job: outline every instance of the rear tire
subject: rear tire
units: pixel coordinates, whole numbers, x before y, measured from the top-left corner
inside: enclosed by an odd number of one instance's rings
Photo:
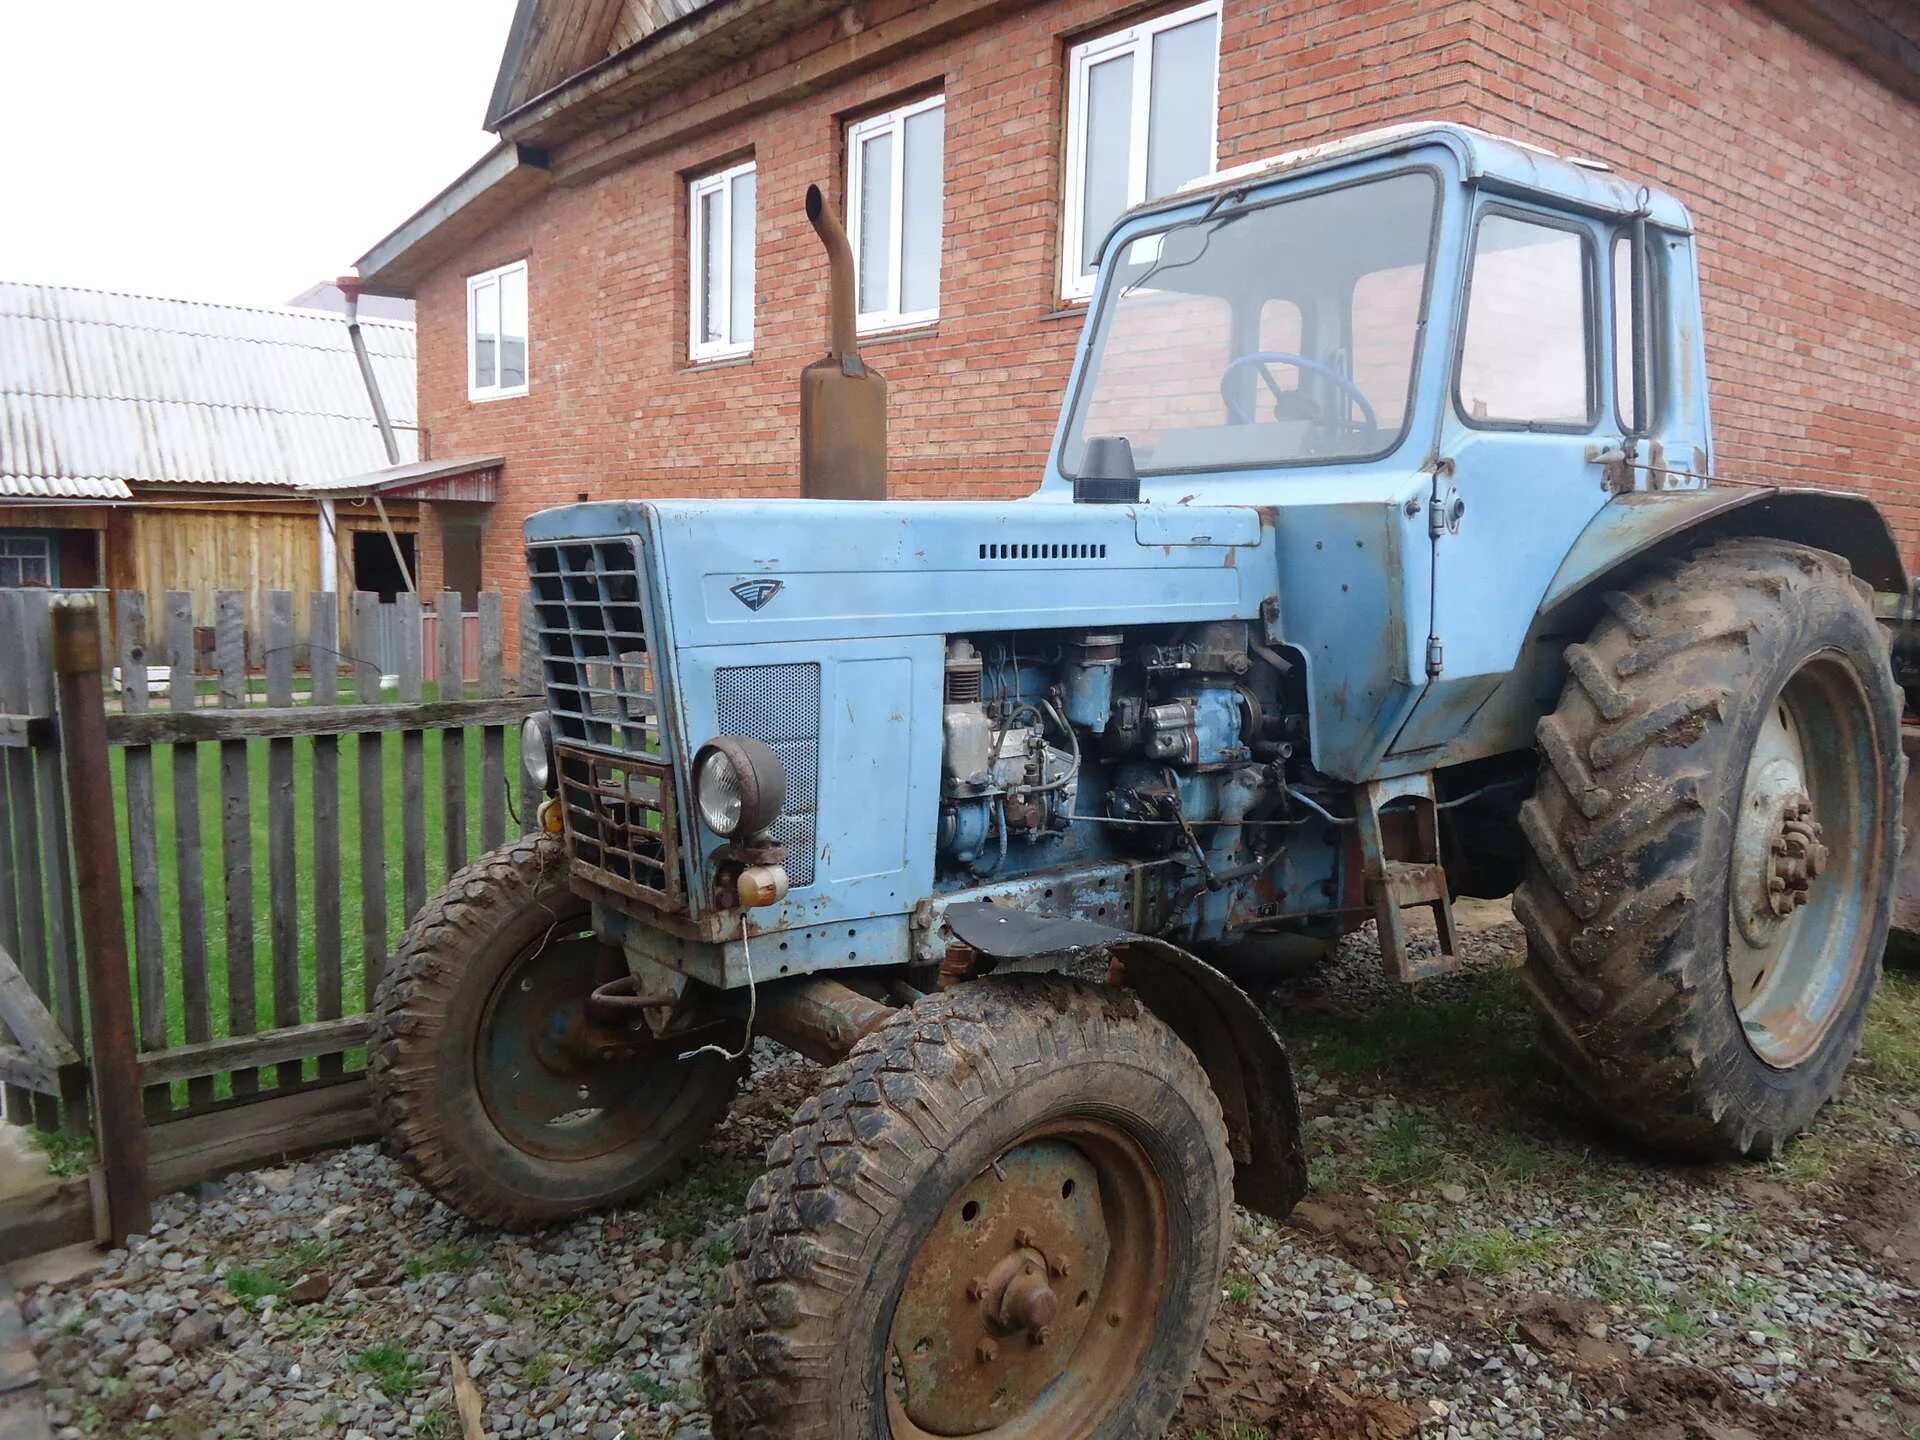
[[[416,917],[375,994],[369,1073],[375,1106],[389,1148],[421,1184],[450,1208],[483,1223],[519,1229],[632,1198],[675,1177],[729,1106],[742,1069],[714,1056],[683,1063],[669,1052],[656,1059],[584,1064],[548,1043],[564,1017],[599,983],[627,973],[621,951],[598,943],[591,934],[589,906],[567,888],[565,849],[555,837],[540,835],[513,841],[458,872]]]
[[[1548,1050],[1609,1124],[1670,1150],[1691,1155],[1774,1155],[1837,1091],[1857,1045],[1888,932],[1891,881],[1900,847],[1900,697],[1866,593],[1841,557],[1787,542],[1735,538],[1605,597],[1610,616],[1566,655],[1569,677],[1558,708],[1537,727],[1545,764],[1519,819],[1532,854],[1514,905],[1530,939],[1526,979]]]
[[[861,1042],[799,1111],[797,1128],[771,1148],[768,1172],[752,1186],[734,1262],[726,1270],[703,1350],[707,1395],[718,1440],[914,1440],[937,1433],[1043,1440],[1146,1440],[1161,1435],[1197,1358],[1215,1307],[1231,1230],[1233,1169],[1221,1113],[1200,1063],[1171,1030],[1124,993],[1055,977],[1019,977],[971,983],[915,1003]],[[1005,1322],[1015,1285],[1051,1287],[1032,1324]]]

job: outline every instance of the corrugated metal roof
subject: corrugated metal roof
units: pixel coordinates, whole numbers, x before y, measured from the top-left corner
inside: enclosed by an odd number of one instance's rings
[[[0,474],[0,498],[119,500],[131,498],[131,489],[121,480],[94,477],[31,477]]]
[[[0,495],[13,494],[16,486],[145,483],[302,487],[376,469],[387,462],[343,320],[313,313],[151,298],[0,281]],[[411,324],[364,320],[363,331],[384,399],[397,426],[416,423],[415,334]],[[403,460],[415,456],[414,431],[400,431]]]

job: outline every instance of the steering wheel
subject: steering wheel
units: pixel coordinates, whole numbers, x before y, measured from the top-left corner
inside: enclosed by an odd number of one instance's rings
[[[1330,381],[1355,403],[1362,413],[1367,429],[1378,429],[1377,415],[1366,395],[1348,378],[1326,364],[1293,352],[1271,350],[1250,352],[1234,359],[1223,370],[1220,381],[1220,391],[1232,424],[1249,424],[1254,422],[1255,416],[1242,410],[1231,392],[1229,381],[1243,367],[1255,366],[1278,405],[1283,394],[1268,367],[1271,363],[1285,363],[1303,371],[1319,375]]]

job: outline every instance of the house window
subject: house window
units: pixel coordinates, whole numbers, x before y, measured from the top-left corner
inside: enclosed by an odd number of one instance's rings
[[[527,263],[522,261],[468,277],[468,319],[470,399],[480,400],[522,395],[528,391],[528,314]]]
[[[691,280],[690,289],[691,354],[696,361],[744,355],[752,349],[755,272],[754,256],[756,171],[750,162],[693,181],[689,188]]]
[[[1589,246],[1580,231],[1494,212],[1479,220],[1457,376],[1457,401],[1469,423],[1537,428],[1586,430],[1593,422],[1590,303],[1593,286]]]
[[[848,129],[848,187],[851,243],[856,257],[859,326],[870,331],[930,322],[938,317],[940,258],[943,218],[944,98],[938,96],[857,122]]]
[[[0,533],[0,588],[49,587],[55,583],[55,571],[52,539],[46,535]]]
[[[1127,207],[1164,195],[1215,168],[1219,3],[1209,0],[1073,47],[1070,54],[1066,184],[1063,249],[1063,296],[1081,299],[1091,293],[1100,245],[1113,222]]]

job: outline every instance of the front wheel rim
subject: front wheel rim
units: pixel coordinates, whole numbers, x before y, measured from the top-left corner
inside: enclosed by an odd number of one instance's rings
[[[559,924],[520,951],[501,973],[483,1008],[474,1056],[474,1082],[483,1110],[499,1135],[517,1151],[539,1160],[566,1163],[590,1162],[633,1145],[651,1129],[657,1117],[662,1066],[657,1060],[627,1056],[600,1061],[581,1056],[573,1039],[582,1026],[587,1000],[596,987],[627,973],[623,957],[579,925]]]
[[[895,1440],[964,1436],[1009,1440],[1080,1440],[1123,1405],[1148,1352],[1166,1294],[1172,1247],[1165,1188],[1140,1142],[1107,1121],[1071,1116],[1031,1129],[953,1195],[917,1251],[893,1315],[886,1353],[888,1411]]]
[[[1750,752],[1735,817],[1730,873],[1726,969],[1731,998],[1747,1044],[1760,1059],[1776,1069],[1792,1069],[1814,1053],[1832,1030],[1865,965],[1874,884],[1880,871],[1882,785],[1867,699],[1851,666],[1838,653],[1822,652],[1801,665],[1771,703]]]

